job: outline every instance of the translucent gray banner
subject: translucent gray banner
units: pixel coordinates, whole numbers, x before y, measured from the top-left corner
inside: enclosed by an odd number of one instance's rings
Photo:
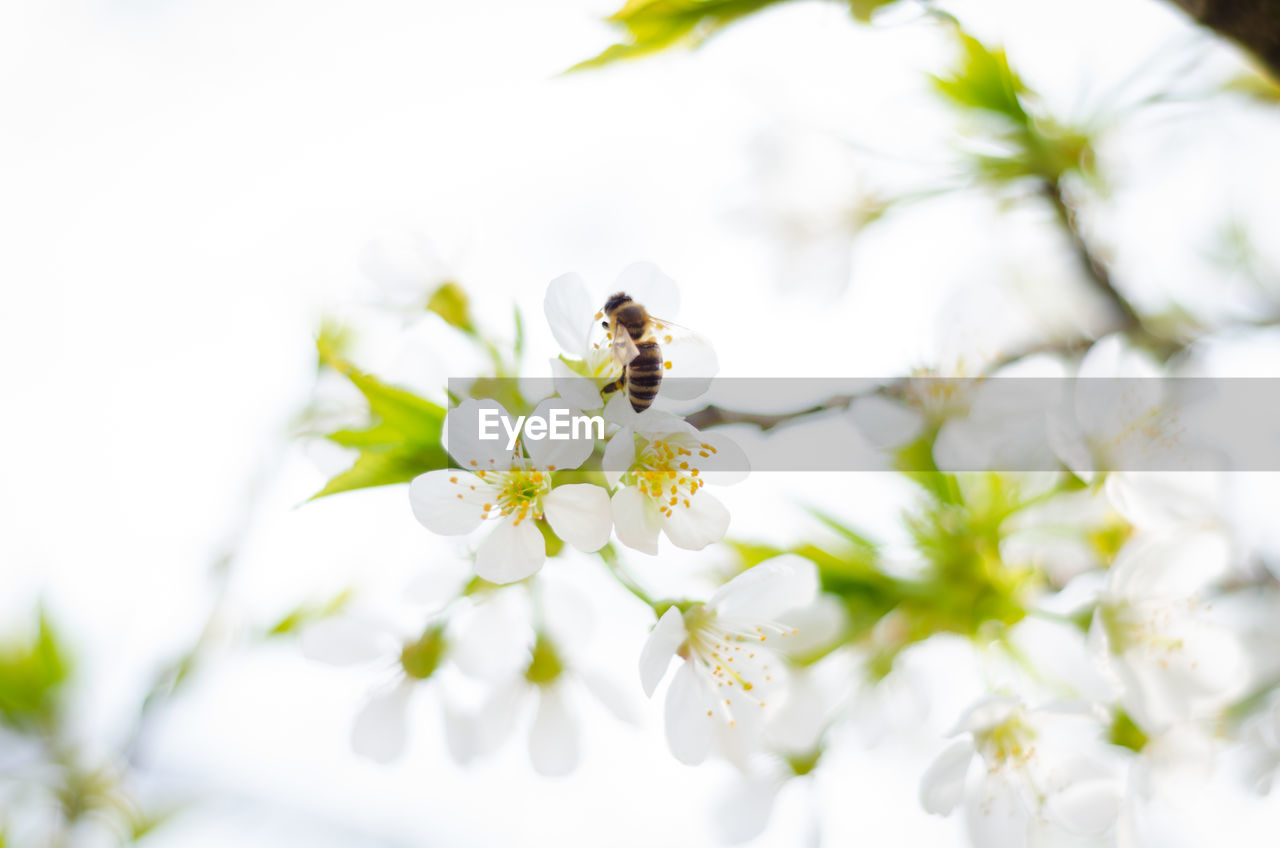
[[[603,380],[574,379],[572,387],[561,379],[450,380],[450,392],[456,399],[491,398],[504,410],[485,413],[490,433],[501,435],[478,446],[483,451],[499,443],[531,458],[547,456],[551,440],[557,457],[589,455],[578,467],[624,472],[607,466],[632,452],[605,451],[601,431],[610,440],[622,431],[642,448],[655,441],[698,445],[697,431],[716,434],[714,441],[736,444],[720,460],[721,470],[800,471],[946,470],[951,471],[1042,471],[1068,468],[1083,475],[1106,471],[1280,471],[1280,378],[1149,378],[1136,379],[955,378],[842,379],[798,378],[725,378],[663,381],[657,400],[643,413],[635,412],[623,389],[602,395]],[[476,456],[459,456],[453,446],[470,445],[474,455],[481,425],[470,403],[470,416],[451,411],[445,439],[460,466],[477,465]],[[583,418],[576,434],[566,421]],[[533,420],[553,416],[545,427]]]

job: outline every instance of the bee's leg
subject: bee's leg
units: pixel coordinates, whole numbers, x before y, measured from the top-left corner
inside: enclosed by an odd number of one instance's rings
[[[624,373],[617,379],[605,385],[601,390],[603,395],[608,395],[621,390],[625,387],[626,377],[625,370]]]

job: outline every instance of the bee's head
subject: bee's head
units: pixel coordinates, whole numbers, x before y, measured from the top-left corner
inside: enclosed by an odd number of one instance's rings
[[[632,302],[632,298],[624,292],[619,292],[612,295],[608,298],[604,307],[603,311],[606,316],[612,316],[615,311],[624,305]]]

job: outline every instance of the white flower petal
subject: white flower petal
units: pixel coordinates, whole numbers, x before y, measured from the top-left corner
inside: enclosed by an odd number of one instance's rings
[[[666,673],[672,658],[679,646],[688,638],[681,611],[673,605],[667,609],[655,624],[644,645],[639,660],[639,665],[642,687],[647,697],[651,697],[657,686]]]
[[[641,261],[627,266],[619,275],[615,283],[617,290],[628,294],[638,303],[644,306],[651,315],[666,318],[674,318],[678,312],[680,304],[680,296],[677,284],[654,264]]]
[[[476,553],[475,571],[478,576],[493,583],[504,584],[524,579],[537,572],[546,560],[545,539],[532,520],[517,521],[514,516],[500,521],[491,534],[482,541]]]
[[[705,482],[717,485],[732,485],[745,479],[749,474],[750,466],[746,453],[736,441],[721,432],[699,433],[698,440],[714,447],[714,452],[708,457],[699,456],[696,464]]]
[[[665,730],[669,748],[676,759],[687,765],[697,765],[705,760],[710,751],[715,726],[713,697],[689,661],[685,661],[679,668],[668,691],[665,706]]]
[[[532,439],[527,432],[522,436],[522,442],[535,467],[547,469],[577,469],[593,452],[596,445],[595,434],[597,430],[595,425],[575,423],[575,419],[584,417],[581,410],[568,406],[562,399],[550,398],[538,403],[529,418],[540,418],[549,421],[549,431],[543,439]],[[552,438],[550,428],[556,426],[552,419],[553,414],[565,423],[559,425],[559,432],[567,434],[570,438]]]
[[[634,486],[626,486],[619,489],[612,498],[612,509],[614,525],[619,541],[631,548],[646,553],[654,555],[658,554],[658,537],[660,529],[660,515],[650,499],[643,495]]]
[[[505,471],[511,467],[513,453],[507,446],[509,442],[508,427],[514,428],[517,420],[498,401],[487,399],[468,399],[447,411],[442,437],[445,448],[463,469],[487,470],[494,469]],[[496,438],[482,438],[482,415],[488,422],[483,431],[488,437],[496,434]]]
[[[368,701],[358,714],[351,731],[351,746],[356,753],[383,764],[392,762],[404,752],[407,738],[407,706],[413,691],[412,681],[405,680],[388,692],[375,696]]]
[[[562,360],[557,358],[549,360],[553,378],[553,383],[556,393],[570,406],[585,410],[601,409],[603,402],[599,389],[594,381],[573,372]]]
[[[601,487],[591,484],[568,484],[555,487],[543,500],[546,519],[559,537],[578,550],[585,552],[594,552],[603,547],[609,540],[612,528],[612,508],[608,493]]]
[[[807,606],[816,599],[819,587],[816,568],[811,561],[793,554],[784,554],[764,561],[736,576],[717,590],[708,603],[722,618],[752,621],[774,621],[787,611]]]
[[[671,509],[670,514],[657,513],[658,522],[670,541],[676,546],[686,550],[700,550],[724,538],[730,522],[730,514],[720,501],[705,491],[700,491],[689,497],[687,507],[683,500]]]
[[[660,348],[665,362],[671,363],[671,367],[664,369],[663,380],[659,390],[662,397],[685,401],[696,399],[706,393],[719,369],[718,359],[713,348],[708,341],[698,336],[683,335],[670,342],[661,341]],[[658,331],[659,339],[663,338],[663,333]]]
[[[950,735],[987,730],[1003,723],[1020,707],[1020,702],[1015,698],[1002,695],[990,695],[981,699],[969,707],[959,720]]]
[[[452,760],[459,765],[467,766],[481,753],[477,738],[477,730],[474,717],[464,712],[444,698],[441,711],[446,748]]]
[[[1049,797],[1046,802],[1046,811],[1053,820],[1075,834],[1083,836],[1099,836],[1108,830],[1116,821],[1124,794],[1120,780],[1096,779],[1075,782]]]
[[[972,743],[965,739],[954,741],[936,758],[923,775],[920,786],[920,803],[927,812],[937,815],[949,815],[959,803],[963,796],[968,772],[975,753]]]
[[[995,771],[982,780],[977,791],[971,794],[965,803],[966,822],[970,844],[978,848],[1029,848],[1032,816],[1020,793],[1018,785],[1001,771]]]
[[[477,680],[495,683],[507,680],[520,673],[528,663],[533,622],[531,610],[526,595],[514,592],[493,592],[471,597],[471,606],[464,606],[451,616],[449,634],[449,659],[462,673]]]
[[[535,586],[536,602],[532,605],[540,610],[541,628],[555,645],[577,645],[588,644],[593,637],[596,624],[594,599],[586,592],[580,583],[562,572],[551,572],[541,576]]]
[[[792,628],[796,631],[774,646],[779,652],[792,657],[802,657],[813,654],[836,643],[849,625],[849,614],[844,604],[833,595],[819,593],[810,604],[795,607],[780,616],[776,621]]]
[[[339,615],[323,619],[306,627],[300,635],[300,645],[303,655],[310,659],[338,666],[354,665],[387,657],[393,646],[389,633],[375,621],[350,615]]]
[[[759,774],[736,780],[728,790],[720,794],[713,807],[712,825],[721,841],[728,844],[739,844],[755,838],[764,832],[768,824],[782,782],[771,774]]]
[[[492,487],[474,475],[457,469],[441,469],[420,475],[411,482],[409,490],[411,508],[416,518],[430,531],[443,535],[464,535],[478,528],[483,520],[483,505],[492,493]]]
[[[526,699],[531,693],[531,686],[521,677],[495,688],[488,699],[483,703],[473,718],[474,736],[474,750],[477,755],[487,755],[498,749],[511,734],[526,704]]]
[[[860,434],[874,447],[881,449],[889,449],[908,444],[914,440],[923,430],[925,423],[924,417],[916,409],[878,394],[870,394],[857,398],[849,405],[847,413]]]
[[[603,414],[607,422],[622,427],[630,427],[635,425],[640,419],[641,414],[636,412],[631,405],[624,392],[620,392],[612,395],[605,405]]]
[[[1172,529],[1191,523],[1205,523],[1211,521],[1218,515],[1223,494],[1224,475],[1204,472],[1134,472],[1109,473],[1103,489],[1113,507],[1130,522],[1141,528]]]
[[[568,273],[556,278],[549,283],[544,299],[544,312],[554,336],[564,352],[573,357],[581,357],[587,348],[592,326],[592,316],[599,307],[592,304],[591,297],[582,278],[577,273]]]
[[[539,699],[537,710],[529,735],[529,754],[535,771],[544,776],[557,777],[569,774],[577,767],[580,759],[580,737],[577,720],[565,705],[560,686],[538,687]]]
[[[1230,545],[1221,534],[1210,532],[1182,532],[1167,534],[1146,533],[1130,540],[1118,553],[1109,573],[1108,592],[1113,597],[1148,600],[1161,599],[1179,600],[1189,598],[1228,572],[1230,565]]]
[[[578,671],[578,677],[589,692],[616,718],[628,724],[639,726],[640,716],[635,700],[627,695],[613,680],[588,669]]]
[[[636,452],[634,431],[629,427],[624,427],[609,439],[602,460],[602,466],[608,485],[612,488],[616,488],[622,475],[632,468],[636,460]]]

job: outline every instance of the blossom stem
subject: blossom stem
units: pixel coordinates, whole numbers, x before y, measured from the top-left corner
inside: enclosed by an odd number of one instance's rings
[[[612,544],[606,544],[598,553],[613,577],[631,594],[650,607],[656,610],[658,605],[648,593],[644,591],[626,571],[623,567]]]

